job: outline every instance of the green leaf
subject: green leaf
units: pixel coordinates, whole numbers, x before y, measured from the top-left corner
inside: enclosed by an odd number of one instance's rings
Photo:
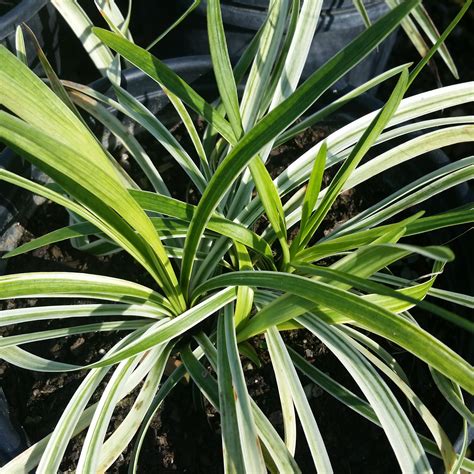
[[[8,310],[2,310],[0,313],[0,326],[5,326],[36,321],[53,320],[58,319],[88,317],[135,316],[154,320],[164,317],[162,313],[152,306],[142,303],[138,304],[107,304],[103,303],[97,304],[40,306],[36,307],[20,308]]]
[[[289,248],[287,240],[285,217],[281,201],[277,191],[269,173],[260,157],[256,156],[250,163],[250,169],[252,176],[254,182],[268,218],[276,234],[281,246],[283,254],[283,265],[288,264],[290,259]]]
[[[38,248],[58,242],[73,238],[96,235],[102,239],[90,242],[86,245],[81,246],[81,250],[91,252],[95,254],[102,252],[106,253],[119,250],[121,250],[111,242],[103,239],[103,234],[93,224],[87,223],[81,223],[58,229],[19,246],[6,254],[1,258],[9,258],[20,255]],[[165,218],[151,217],[151,220],[156,230],[159,232],[161,240],[173,239],[185,236],[188,226],[184,223],[173,219]],[[164,247],[169,251],[169,246]]]
[[[28,65],[28,62],[24,37],[22,29],[22,25],[18,25],[16,28],[15,35],[15,47],[16,55],[20,61],[24,63],[26,65]]]
[[[248,341],[243,341],[245,342],[239,343],[239,353],[243,356],[250,360],[256,367],[261,368],[262,364],[257,353],[255,349]]]
[[[320,0],[310,0],[302,5],[307,8],[305,12],[301,11],[301,0],[290,0],[286,30],[283,40],[279,48],[279,53],[270,77],[270,82],[259,110],[263,111],[274,108],[271,103],[279,103],[283,99],[282,94],[287,92],[286,96],[293,92],[297,84],[292,87],[293,80],[298,82],[301,74],[294,55],[295,50],[290,51],[292,44],[299,40],[300,51],[300,60],[305,63],[307,55],[307,44],[303,43],[300,29],[300,35],[298,35],[298,20],[305,18],[306,22],[316,24],[314,16],[308,15],[308,11],[317,10],[314,8]],[[272,22],[271,18],[267,16],[267,22]],[[265,37],[262,33],[262,42],[265,42]]]
[[[391,127],[404,122],[416,119],[425,115],[461,104],[471,103],[474,99],[474,83],[463,83],[456,85],[434,90],[409,97],[403,100],[389,125]],[[328,166],[332,166],[343,160],[345,155],[343,152],[356,142],[378,112],[375,111],[341,128],[326,138],[329,153]],[[390,163],[394,166],[414,156],[431,150],[461,141],[465,141],[469,134],[468,130],[464,129],[462,133],[454,128],[449,132],[439,131],[443,138],[439,141],[433,136],[428,138],[422,137],[415,138],[414,143],[401,148],[396,147],[396,152],[392,155]],[[322,144],[318,143],[299,158],[289,165],[275,180],[279,193],[283,197],[292,190],[296,189],[307,181],[311,171],[315,153]],[[254,199],[245,211],[238,217],[240,222],[245,222],[249,225],[258,217],[261,211],[261,205],[258,199]],[[293,210],[286,216],[288,227],[298,222],[299,209]],[[296,192],[290,201],[293,207],[302,202],[302,192]],[[414,145],[421,138],[427,144],[413,153]],[[366,166],[365,164],[355,170],[354,175]],[[452,135],[456,136],[454,140],[448,138]],[[370,159],[367,165],[375,161]],[[376,172],[370,176],[376,176]]]
[[[459,79],[459,74],[454,61],[445,43],[445,37],[443,38],[444,32],[441,36],[423,4],[422,4],[413,10],[412,15],[417,23],[418,23],[425,34],[430,40],[436,48],[436,50],[450,70],[455,79]],[[472,2],[472,0],[467,0],[462,9],[465,13]],[[439,47],[437,47],[439,42]]]
[[[423,212],[417,214],[396,224],[390,224],[369,229],[358,230],[339,237],[330,235],[327,239],[320,242],[302,251],[298,255],[298,260],[308,262],[314,262],[323,258],[367,245],[373,242],[376,238],[400,225],[406,226],[406,231],[404,237],[420,234],[447,227],[461,224],[465,224],[474,222],[474,218],[473,205],[467,205],[461,210],[448,211],[437,215],[419,218]]]
[[[455,225],[466,224],[474,222],[474,203],[469,203],[463,210],[456,210],[456,209],[432,216],[425,217],[408,224],[406,234],[407,236],[419,234]]]
[[[131,135],[119,119],[96,100],[80,92],[72,90],[69,94],[74,102],[76,104],[100,122],[121,141],[124,146],[130,153],[142,170],[156,191],[167,195],[171,195],[159,172],[148,155],[135,137]]]
[[[253,289],[246,287],[239,287],[237,293],[237,297],[234,315],[235,325],[237,328],[242,322],[248,318],[253,307],[253,299],[254,293]],[[253,266],[249,255],[245,247],[236,242],[235,247],[238,260],[239,270],[253,270]]]
[[[187,131],[189,138],[193,144],[200,161],[202,171],[203,170],[206,180],[209,180],[212,174],[204,147],[193,120],[185,106],[179,98],[166,89],[164,91],[177,112]]]
[[[415,465],[418,472],[432,472],[430,465],[415,431],[409,420],[397,400],[384,381],[371,365],[351,346],[350,341],[339,329],[328,325],[314,317],[307,315],[297,319],[302,324],[324,342],[350,373],[374,410],[386,434],[399,463],[402,472],[409,472]]]
[[[7,347],[16,346],[28,343],[80,334],[101,332],[114,331],[125,331],[132,330],[144,327],[148,322],[144,320],[137,320],[133,321],[110,321],[78,326],[69,327],[60,329],[49,330],[4,337],[0,337],[0,349]]]
[[[156,394],[145,416],[138,433],[136,439],[131,456],[128,473],[132,474],[137,474],[137,467],[141,450],[145,436],[152,421],[157,411],[160,407],[163,401],[173,389],[186,375],[186,370],[184,365],[182,364],[169,375]]]
[[[193,2],[185,12],[170,26],[154,40],[148,45],[146,49],[149,50],[152,48],[174,29],[192,13],[192,11],[200,5],[201,0],[194,0]]]
[[[293,93],[300,81],[303,70],[306,63],[312,47],[313,41],[323,4],[323,0],[305,0],[300,8],[300,1],[293,1],[292,10],[292,16],[290,20],[290,24],[287,30],[284,47],[288,49],[287,55],[284,49],[280,55],[281,68],[277,68],[276,72],[273,79],[278,81],[270,105],[270,111],[283,100]],[[294,28],[294,32],[292,31],[293,23],[295,23]]]
[[[268,348],[273,362],[284,372],[289,389],[302,426],[305,434],[315,467],[317,472],[326,473],[331,473],[333,471],[325,445],[308,401],[302,385],[297,375],[296,370],[286,349],[284,342],[276,328],[274,326],[267,329],[266,334],[266,339],[268,343]]]
[[[380,344],[362,332],[349,326],[342,325],[338,327],[352,339],[353,346],[359,341],[360,347],[365,351],[360,350],[362,352],[369,350],[376,355],[376,360],[381,359],[377,362],[382,365],[386,371],[388,371],[393,380],[394,375],[407,385],[409,385],[409,379],[406,373],[397,361],[393,355]],[[375,357],[372,354],[371,357]]]
[[[408,72],[404,70],[388,101],[373,120],[360,139],[347,159],[338,171],[330,184],[326,190],[321,202],[307,224],[306,229],[299,244],[305,246],[314,234],[334,203],[349,178],[362,159],[364,157],[388,123],[397,109],[401,101],[406,90],[408,77]]]
[[[106,30],[95,27],[93,29],[94,34],[106,44],[157,82],[168,89],[196,112],[201,115],[218,130],[227,141],[232,144],[236,142],[235,135],[230,125],[214,107],[208,103],[182,79],[177,75],[166,65],[146,50],[115,34]]]
[[[65,197],[40,185],[18,176],[5,170],[0,170],[0,179],[14,183],[35,193],[51,199],[67,208],[93,224],[107,235],[121,247],[132,255],[157,278],[156,271],[150,265],[149,258],[149,254],[143,254],[147,251],[143,246],[143,241],[141,241],[127,224],[122,221],[114,212],[92,193],[85,190],[68,178],[63,175],[59,175],[57,170],[50,172],[67,183],[67,185],[75,187],[76,194],[80,194],[86,205],[88,204],[97,211],[94,213],[89,209],[80,204],[76,203]],[[75,154],[74,159],[79,162],[78,156]],[[73,151],[69,150],[69,156]],[[40,154],[45,150],[41,149]],[[110,194],[113,194],[113,187]],[[101,193],[105,192],[105,187]],[[132,199],[129,195],[128,199]]]
[[[312,381],[332,396],[348,407],[352,410],[380,427],[380,423],[372,408],[368,403],[357,396],[352,392],[300,356],[293,349],[289,348],[289,352],[296,367],[299,370]],[[439,458],[442,457],[436,445],[429,439],[419,434],[420,441],[427,452]],[[460,460],[464,462],[465,469],[470,462],[468,459]]]
[[[92,234],[99,231],[93,224],[87,223],[82,223],[58,229],[38,238],[32,240],[3,255],[2,258],[11,258],[23,254],[50,244],[74,238]]]
[[[239,58],[233,70],[236,85],[241,83],[257,52],[260,39],[265,23],[264,23],[250,41]],[[208,124],[203,137],[203,145],[207,153],[210,155],[215,151],[214,147],[216,146],[216,131],[211,124]],[[215,104],[218,104],[217,108],[223,115],[225,109],[222,103],[219,99],[216,99]]]
[[[410,85],[422,69],[429,61],[438,50],[456,79],[458,79],[458,73],[455,65],[444,43],[446,39],[462,18],[472,4],[472,0],[467,0],[462,8],[445,30],[442,35],[439,35],[428,14],[423,6],[421,5],[414,10],[413,14],[426,33],[430,35],[434,45],[415,68],[410,75],[409,83]]]
[[[278,472],[285,473],[293,473],[297,474],[301,472],[280,437],[267,418],[259,408],[257,404],[251,399],[253,414],[260,438],[270,457],[271,463],[275,465]],[[182,358],[184,365],[199,388],[214,407],[219,408],[217,384],[213,377],[206,371],[204,367],[191,352],[188,345],[182,352]],[[212,359],[214,355],[209,355]]]
[[[27,273],[13,274],[0,277],[0,299],[33,297],[42,298],[56,296],[70,298],[85,298],[100,299],[135,304],[142,304],[150,309],[155,308],[158,316],[170,314],[169,303],[158,293],[142,285],[125,280],[110,277],[88,274],[68,272],[31,272]]]
[[[364,23],[367,28],[371,26],[371,22],[364,4],[362,0],[352,0],[354,6],[358,11]]]
[[[135,120],[153,136],[157,139],[183,169],[191,179],[201,193],[207,183],[199,169],[189,155],[178,141],[173,135],[143,104],[124,89],[115,86],[114,89],[116,94],[130,117]]]
[[[326,142],[323,142],[315,158],[313,168],[308,183],[302,207],[301,228],[302,230],[306,229],[311,214],[316,204],[321,188],[327,155],[327,146]]]
[[[53,432],[42,454],[37,470],[38,473],[57,472],[68,444],[73,434],[74,430],[90,399],[100,383],[108,372],[109,368],[101,368],[89,372],[78,388],[74,393],[66,408],[59,419]]]
[[[188,331],[229,303],[235,300],[237,291],[233,288],[229,288],[216,293],[180,315],[164,323],[160,321],[151,326],[143,335],[126,347],[120,350],[110,357],[105,357],[98,362],[91,365],[91,367],[101,367],[113,364],[143,352],[155,346],[169,341]]]
[[[63,101],[49,88],[34,73],[3,46],[0,46],[0,59],[2,66],[0,70],[0,103],[10,110],[23,120],[59,141],[64,143],[88,156],[93,156],[112,177],[116,177],[116,172],[112,169],[111,165],[102,148],[93,135],[89,134],[82,122],[72,110],[65,106]]]
[[[217,337],[217,362],[216,367],[217,371],[222,437],[224,460],[224,471],[237,473],[245,471],[244,462],[240,438],[236,408],[236,399],[232,382],[232,376],[228,358],[224,322],[222,317],[218,318]]]
[[[131,7],[132,1],[128,1],[129,5],[127,16],[127,18],[124,18],[119,8],[114,0],[94,0],[95,5],[104,19],[105,19],[111,29],[123,35],[133,41],[132,36],[129,30],[129,25],[131,13]]]
[[[334,99],[328,105],[309,115],[304,117],[297,123],[281,134],[276,142],[277,147],[278,146],[290,140],[303,131],[326,118],[349,102],[354,99],[383,82],[399,74],[405,69],[411,65],[411,63],[406,63],[391,69],[378,75],[361,85],[353,89],[340,97]]]
[[[417,306],[441,317],[471,332],[474,332],[474,324],[468,321],[467,319],[457,315],[445,309],[429,303],[420,301],[426,294],[434,281],[434,277],[423,285],[416,287],[408,287],[398,291],[395,291],[387,287],[353,275],[328,268],[319,267],[312,265],[302,265],[294,264],[295,268],[301,272],[311,275],[321,277],[326,281],[335,281],[344,283],[351,287],[354,287],[360,290],[375,293],[375,295],[367,295],[366,300],[376,304],[393,312],[399,313],[408,309],[412,306]],[[397,308],[397,304],[394,305],[389,301],[393,299],[410,303],[410,307],[401,304],[401,308]],[[377,297],[376,295],[388,296],[390,299]],[[422,297],[419,300],[416,296]]]
[[[418,4],[420,0],[408,0],[376,23],[314,73],[289,97],[269,113],[253,128],[245,135],[227,156],[217,169],[204,193],[191,222],[185,245],[185,257],[182,262],[181,283],[183,288],[187,288],[190,281],[194,257],[207,222],[222,198],[237,177],[260,149],[273,139],[298,117],[334,82],[343,74],[349,70],[361,60],[398,25],[401,20],[414,6]]]
[[[207,29],[209,40],[210,51],[215,75],[220,97],[224,106],[235,136],[240,137],[242,133],[242,126],[239,108],[237,89],[228,52],[222,19],[220,0],[209,0],[207,4]]]
[[[397,386],[420,415],[430,432],[437,445],[445,466],[446,472],[450,472],[451,467],[456,459],[456,454],[452,445],[448,437],[436,419],[422,401],[411,388],[408,381],[401,378],[399,374],[395,373],[394,369],[380,360],[379,357],[383,360],[384,354],[380,347],[374,348],[373,341],[369,340],[369,346],[376,355],[374,355],[359,343],[352,339],[351,344],[357,350],[370,362],[393,382]],[[345,328],[341,329],[353,338],[358,339],[367,345],[367,337],[353,329]],[[418,436],[423,445],[422,437],[418,435]]]
[[[34,33],[27,24],[22,24],[28,34],[35,48],[37,56],[48,79],[50,86],[53,91],[63,102],[66,106],[72,110],[75,115],[77,115],[80,120],[83,121],[61,82],[51,65],[40,45]]]
[[[185,306],[174,271],[156,232],[147,216],[132,198],[120,180],[104,151],[78,118],[24,65],[3,47],[0,47],[0,57],[3,65],[0,71],[0,102],[29,123],[4,112],[0,112],[0,139],[45,172],[60,186],[85,205],[116,231],[114,235],[122,240],[135,258],[156,278],[179,311]]]
[[[106,472],[114,462],[127,447],[140,427],[143,420],[152,403],[155,396],[158,391],[165,367],[168,362],[172,345],[162,351],[158,359],[151,369],[130,411],[120,425],[110,436],[103,445],[100,454],[100,459],[98,469],[99,472]]]
[[[206,225],[207,228],[212,231],[236,241],[272,259],[272,252],[266,241],[249,229],[244,226],[229,220],[216,214],[214,214]],[[174,199],[148,192],[136,190],[130,190],[131,194],[144,210],[157,212],[183,220],[187,222],[191,221],[196,210],[196,206]]]
[[[306,299],[290,294],[285,294],[261,309],[257,317],[252,318],[248,323],[240,329],[239,336],[243,339],[253,336],[262,332],[271,325],[279,325],[307,312],[315,309],[315,305]],[[361,249],[335,262],[331,268],[362,277],[367,277],[410,253],[396,248],[380,249],[372,245]],[[350,322],[346,314],[334,312],[331,314],[326,311],[321,316],[328,322],[334,324]],[[378,240],[384,242],[397,241],[403,233],[398,232],[385,235]],[[333,281],[326,282],[346,290],[352,286]]]
[[[140,361],[141,356],[126,359],[118,365],[107,384],[102,394],[83,443],[79,459],[76,468],[77,474],[85,474],[97,472],[100,457],[100,453],[105,437],[108,426],[110,422],[116,405],[120,398],[120,391],[121,387],[128,379]],[[164,349],[164,345],[154,348],[154,353]]]
[[[322,305],[346,314],[359,326],[396,343],[460,385],[470,393],[474,393],[474,381],[472,377],[472,366],[441,342],[425,331],[408,321],[353,294],[321,282],[290,274],[261,271],[259,272],[236,272],[213,278],[196,290],[196,294],[200,294],[222,286],[241,285],[256,286],[294,294],[310,301],[317,305]]]
[[[289,5],[289,0],[272,0],[269,4],[267,17],[262,29],[258,43],[258,49],[255,53],[241,102],[241,115],[245,133],[252,129],[258,119],[264,105],[264,99],[270,84],[272,70],[275,66],[276,61],[282,47],[282,40],[287,24]]]
[[[81,7],[77,1],[50,0],[51,2],[63,17],[79,39],[89,56],[104,77],[113,60],[113,57],[109,49],[99,41],[98,37],[93,32],[93,25],[85,12]]]
[[[245,471],[255,473],[266,472],[263,458],[261,448],[258,441],[257,431],[248,393],[246,382],[241,364],[238,350],[234,324],[233,309],[232,305],[227,305],[224,309],[223,313],[220,317],[221,331],[223,331],[220,341],[226,357],[231,376],[232,390],[231,394],[234,398],[238,433],[235,434],[240,443]]]
[[[29,472],[35,468],[39,462],[52,436],[51,434],[46,436],[36,443],[24,451],[11,461],[2,469],[6,472]],[[68,443],[70,437],[75,436],[83,431],[90,423],[95,410],[97,407],[97,403],[92,405],[83,411],[78,418],[77,423],[73,423],[74,427],[70,436],[64,436],[61,432],[56,440],[51,443],[53,448],[57,448],[59,444],[57,441]],[[122,398],[134,390],[150,370],[155,361],[148,354],[138,368],[129,379],[127,384],[124,384],[121,389],[121,396]],[[59,453],[59,463],[63,455]],[[65,426],[70,426],[70,422],[66,422]]]
[[[438,372],[434,369],[431,369],[431,375],[438,389],[451,406],[453,407],[455,411],[461,415],[469,425],[474,425],[474,414],[466,405],[463,400],[459,396],[458,391],[451,380]]]
[[[436,170],[397,190],[389,196],[350,219],[336,229],[332,234],[334,236],[346,234],[362,228],[367,228],[378,224],[384,221],[402,211],[409,208],[461,183],[465,182],[472,178],[474,171],[474,157],[469,157],[449,164],[440,169]],[[451,130],[451,136],[456,135],[458,131]],[[352,179],[358,179],[357,172],[353,175]],[[360,169],[364,175],[364,165]],[[467,134],[463,133],[465,139]],[[371,170],[368,174],[372,174]]]
[[[86,409],[87,404],[99,384],[107,374],[110,368],[106,368],[96,369],[90,371],[72,397],[67,406],[64,410],[52,434],[40,441],[41,444],[47,444],[40,453],[41,460],[38,467],[37,472],[57,472],[69,442],[72,437],[86,428],[92,422],[99,404],[96,404]],[[147,355],[141,363],[139,367],[130,377],[127,384],[123,384],[120,388],[120,398],[122,398],[138,384],[146,373],[151,369],[151,365],[156,359],[153,353]],[[125,337],[110,350],[107,354],[113,354],[117,349],[126,344],[129,337]]]
[[[284,441],[290,453],[294,456],[297,442],[297,429],[296,422],[295,405],[293,401],[293,397],[292,390],[301,391],[300,381],[295,377],[293,364],[288,365],[287,356],[283,350],[278,351],[278,347],[274,347],[271,343],[267,345],[270,352],[271,362],[277,385],[283,419],[284,433]],[[311,439],[316,441],[320,436],[319,430],[316,425],[316,435]],[[304,409],[305,402],[299,399],[299,407]],[[306,428],[314,422],[310,420],[305,424]],[[272,350],[278,353],[272,356]],[[269,339],[268,333],[266,333],[266,338]],[[323,452],[326,451],[323,444]],[[291,383],[288,383],[290,378]],[[327,456],[326,452],[324,455]]]

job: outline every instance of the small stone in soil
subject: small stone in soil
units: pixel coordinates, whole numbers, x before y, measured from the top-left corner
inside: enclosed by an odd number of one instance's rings
[[[51,248],[51,252],[54,258],[59,259],[63,257],[63,255],[62,251],[57,247],[55,246]]]
[[[78,351],[85,342],[85,340],[83,337],[79,337],[70,347],[70,351],[73,352],[73,353]]]

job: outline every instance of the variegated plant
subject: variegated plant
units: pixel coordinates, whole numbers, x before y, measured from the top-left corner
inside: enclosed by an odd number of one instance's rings
[[[474,221],[472,204],[437,215],[418,213],[397,221],[397,214],[474,177],[474,157],[469,156],[425,175],[315,241],[314,236],[340,194],[395,166],[440,147],[474,140],[474,119],[470,116],[425,118],[435,112],[474,101],[474,83],[463,83],[403,98],[411,83],[469,7],[470,0],[416,68],[405,64],[382,74],[309,116],[297,121],[340,78],[365,57],[421,4],[419,0],[405,0],[297,87],[323,0],[271,0],[268,20],[232,70],[225,43],[219,0],[208,0],[209,40],[219,99],[211,104],[149,52],[134,44],[112,1],[103,2],[111,31],[95,29],[90,51],[115,90],[116,101],[82,85],[60,82],[40,52],[48,79],[48,86],[22,63],[23,43],[19,34],[18,57],[0,48],[0,140],[47,174],[52,182],[46,186],[0,169],[0,178],[66,207],[72,224],[31,241],[6,255],[10,257],[69,238],[77,248],[97,254],[125,251],[155,280],[152,288],[118,278],[79,273],[46,272],[0,276],[0,298],[71,298],[73,304],[4,310],[0,314],[1,326],[53,319],[84,318],[85,324],[0,338],[0,356],[11,364],[37,371],[62,372],[86,369],[87,373],[52,432],[2,468],[1,472],[57,472],[70,438],[87,429],[77,473],[105,472],[134,439],[130,472],[136,472],[143,438],[160,404],[186,373],[220,414],[225,472],[301,472],[294,459],[298,418],[318,472],[332,473],[331,461],[301,383],[300,373],[385,431],[403,473],[432,472],[427,453],[442,459],[447,472],[474,471],[474,462],[466,458],[467,436],[459,454],[428,407],[420,400],[395,358],[373,339],[373,335],[394,343],[427,364],[441,393],[464,421],[464,433],[474,417],[463,402],[463,392],[474,393],[471,365],[417,323],[409,311],[416,306],[452,323],[453,330],[473,332],[473,323],[431,301],[442,300],[472,308],[473,298],[436,288],[436,278],[454,257],[448,248],[440,246],[419,247],[405,243],[405,237]],[[398,74],[398,82],[384,107],[339,129],[304,153],[272,181],[265,165],[271,150],[370,88]],[[164,89],[188,131],[195,151],[190,155],[157,118],[120,86],[120,58],[144,71]],[[82,367],[41,358],[22,348],[27,343],[74,334],[118,330],[124,337],[97,362]],[[240,356],[256,357],[251,338],[261,334],[265,336],[278,387],[284,422],[283,439],[248,393]],[[111,112],[112,107],[139,123],[161,143],[187,175],[199,195],[197,206],[172,198],[158,167]],[[364,400],[287,347],[280,332],[305,329],[317,336],[347,369],[365,396]],[[154,190],[143,191],[91,134],[77,109],[93,115],[123,142]],[[413,253],[433,260],[433,273],[411,282],[387,270]],[[116,403],[140,386],[132,411],[106,440],[106,434]],[[422,418],[431,436],[418,434],[394,393],[400,391]],[[203,138],[197,133],[189,109],[208,122]],[[108,373],[112,373],[98,403],[88,406],[92,396]],[[183,363],[165,377],[164,367],[172,354]],[[321,186],[324,170],[340,165],[328,187]],[[264,215],[269,226],[257,234],[255,223]],[[236,89],[247,74],[243,96]],[[383,154],[376,145],[393,143]],[[91,315],[105,321],[86,324]],[[329,256],[334,263],[326,267],[320,263]],[[79,297],[96,303],[74,304]],[[370,149],[375,157],[361,164]],[[298,229],[290,241],[288,229]]]

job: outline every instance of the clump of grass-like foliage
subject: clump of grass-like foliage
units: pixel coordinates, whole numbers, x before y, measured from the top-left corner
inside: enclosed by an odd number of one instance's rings
[[[318,472],[331,473],[331,462],[299,377],[305,376],[385,432],[403,472],[431,472],[427,453],[442,458],[446,471],[474,470],[474,463],[465,457],[467,442],[458,455],[442,427],[413,390],[402,368],[371,336],[391,341],[428,365],[440,392],[463,418],[465,428],[474,418],[463,402],[463,392],[474,393],[471,365],[417,323],[409,310],[416,306],[452,323],[453,330],[473,331],[472,323],[433,302],[432,297],[471,307],[473,298],[435,288],[436,278],[454,257],[448,247],[407,245],[404,238],[473,221],[472,205],[428,217],[421,212],[399,220],[396,215],[474,176],[474,156],[467,157],[424,175],[315,241],[315,235],[339,194],[430,150],[474,140],[473,117],[463,116],[428,119],[424,116],[474,100],[474,83],[461,83],[405,98],[411,83],[470,5],[470,0],[417,67],[402,64],[296,122],[329,88],[384,40],[401,23],[408,25],[412,14],[423,15],[419,0],[395,1],[392,10],[297,87],[322,6],[322,0],[272,0],[267,21],[233,69],[227,52],[219,0],[208,0],[209,42],[219,98],[211,104],[149,52],[133,43],[127,24],[115,9],[103,13],[113,31],[95,28],[86,45],[102,73],[109,76],[117,100],[86,87],[59,81],[39,50],[48,78],[47,85],[22,63],[22,36],[18,33],[18,58],[0,46],[0,140],[50,177],[51,185],[43,185],[1,169],[0,178],[66,207],[72,223],[9,252],[7,258],[68,238],[80,249],[98,254],[125,251],[156,281],[153,288],[121,279],[83,273],[45,272],[0,276],[0,298],[87,298],[98,303],[12,309],[0,312],[1,326],[62,318],[103,318],[103,322],[0,338],[0,358],[30,370],[56,372],[88,370],[52,433],[5,466],[1,472],[57,472],[70,438],[87,429],[76,473],[105,472],[134,439],[131,472],[135,472],[144,435],[162,401],[186,373],[220,414],[225,472],[300,472],[294,458],[298,418]],[[341,128],[303,154],[273,180],[264,166],[272,149],[328,115],[364,91],[395,75],[399,79],[384,107]],[[162,86],[186,127],[195,150],[192,157],[157,118],[120,86],[120,57],[139,68]],[[109,330],[123,331],[123,338],[95,364],[79,366],[47,360],[22,349],[23,344],[67,335]],[[262,333],[265,337],[278,386],[284,424],[283,439],[248,393],[239,354],[256,357],[248,340]],[[112,107],[137,122],[157,139],[186,173],[199,196],[197,206],[172,198],[169,186],[134,136],[129,135],[110,110]],[[280,332],[304,328],[319,338],[351,374],[364,396],[363,400],[312,365],[286,345]],[[142,191],[86,127],[80,109],[102,121],[129,149],[154,191]],[[433,273],[414,283],[386,270],[413,253],[432,259]],[[106,434],[116,404],[142,382],[133,409],[106,440]],[[429,437],[417,433],[393,391],[400,391],[425,422]],[[208,123],[203,139],[197,133],[189,109]],[[112,373],[98,403],[88,406],[92,396],[108,373]],[[167,377],[163,370],[171,355],[183,362]],[[321,186],[324,170],[341,165],[327,187]],[[76,31],[88,25],[86,17],[69,18]],[[254,224],[264,215],[269,225],[257,233]],[[379,154],[377,144],[402,139]],[[296,225],[298,230],[290,242],[288,230]],[[242,98],[236,92],[247,76]],[[375,157],[361,164],[370,149]],[[215,369],[205,376],[204,365]],[[320,265],[329,256],[332,265]]]

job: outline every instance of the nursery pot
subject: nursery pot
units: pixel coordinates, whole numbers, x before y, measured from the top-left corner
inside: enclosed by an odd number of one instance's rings
[[[60,63],[57,12],[53,5],[47,0],[21,0],[15,5],[0,17],[0,43],[13,51],[15,50],[15,36],[16,28],[23,23],[27,24],[35,35],[41,47],[49,60],[56,71],[60,71]],[[42,71],[33,42],[24,31],[26,52],[29,66],[38,73]]]
[[[330,59],[339,51],[366,29],[363,19],[351,0],[324,0],[320,18],[303,73],[302,79],[306,79],[310,74]],[[221,4],[222,16],[229,50],[231,57],[239,57],[245,46],[249,43],[266,19],[268,4],[268,0],[223,0]],[[182,54],[209,54],[209,47],[206,23],[207,0],[202,1],[192,14],[174,34],[175,42],[180,45]],[[342,88],[348,85],[356,86],[361,84],[383,71],[395,42],[397,34],[393,33],[380,46],[336,84],[336,88]],[[387,13],[389,9],[383,0],[366,0],[364,4],[371,21],[374,22]],[[178,0],[176,3],[179,7],[181,13],[191,4],[190,0]]]
[[[24,433],[15,423],[11,417],[9,412],[9,408],[2,388],[0,388],[0,466],[1,466],[20,453],[25,449],[26,442]]]
[[[133,94],[164,122],[169,124],[177,121],[171,107],[161,89],[155,83],[142,73],[136,70],[126,70],[122,76],[122,85]],[[193,87],[210,100],[216,95],[213,78],[206,75],[212,68],[208,57],[178,58],[166,63],[186,80],[193,82]],[[411,162],[407,162],[401,172],[387,173],[381,178],[388,193],[397,189],[404,184],[402,179],[408,175],[412,180],[419,176],[421,167],[435,168],[448,163],[450,159],[442,152],[430,153]],[[442,210],[448,206],[452,208],[462,205],[472,199],[472,190],[466,185],[461,185],[448,192],[443,193],[440,198],[432,202],[428,201],[423,206],[429,214]],[[381,103],[369,97],[364,97],[354,101],[333,118],[340,124],[349,123],[358,117],[380,107]],[[454,279],[456,275],[462,275],[462,279],[472,278],[472,271],[469,267],[468,259],[462,248],[456,248],[456,252],[461,252],[455,262],[448,266],[448,270]],[[2,234],[24,218],[21,213],[27,211],[10,207],[9,212],[9,222],[3,226]],[[20,191],[14,196],[11,188],[5,188],[2,183],[1,193],[3,202],[18,202]],[[106,81],[101,80],[93,84],[95,88],[106,94],[113,95]],[[467,340],[460,337],[458,341],[458,347],[454,347],[466,357]],[[22,233],[18,232],[9,241],[7,250],[16,246]],[[10,169],[21,161],[17,158],[11,157],[10,161],[5,161],[3,165]],[[448,427],[454,440],[458,426]],[[452,234],[449,229],[443,234],[442,239],[449,239]],[[0,397],[0,415],[7,410],[2,409],[2,400]],[[12,441],[17,438],[18,434],[12,431]],[[131,130],[134,130],[130,122],[123,122],[129,125]],[[102,141],[107,142],[109,137],[104,136]],[[135,129],[135,134],[140,131]],[[451,289],[456,289],[454,284]]]

